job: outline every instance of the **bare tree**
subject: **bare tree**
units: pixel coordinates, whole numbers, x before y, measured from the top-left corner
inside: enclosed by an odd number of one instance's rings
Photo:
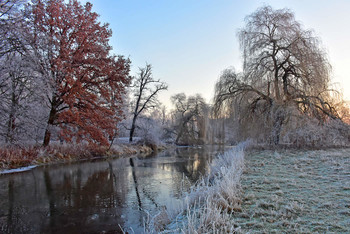
[[[24,51],[24,46],[23,41],[20,35],[23,31],[25,22],[24,17],[25,16],[24,11],[20,11],[26,1],[24,0],[0,0],[0,39],[1,37],[0,44],[0,57],[1,57],[8,53],[16,51]]]
[[[19,127],[18,119],[19,115],[23,115],[23,107],[28,100],[26,100],[31,93],[29,89],[30,78],[31,78],[28,74],[28,69],[23,69],[24,63],[18,57],[15,53],[11,53],[13,54],[8,54],[1,59],[2,68],[0,70],[0,83],[2,84],[0,87],[0,96],[1,100],[0,109],[1,110],[0,119],[2,120],[0,126],[1,130],[0,135],[4,135],[6,143],[13,143],[15,139],[16,132],[18,131]]]
[[[28,13],[29,9],[27,0],[0,0],[0,62],[1,66],[0,71],[0,134],[7,143],[18,143],[29,140],[37,139],[40,135],[42,123],[39,122],[43,120],[45,106],[43,105],[41,96],[44,88],[41,84],[42,83],[34,71],[34,65],[31,60],[32,52],[29,45],[28,34],[30,23],[30,19]]]
[[[312,31],[303,29],[300,23],[296,21],[292,12],[288,9],[274,10],[269,5],[261,8],[246,18],[246,25],[238,34],[244,61],[242,73],[237,73],[232,69],[225,70],[222,74],[220,79],[216,85],[215,106],[216,113],[235,103],[241,110],[241,119],[257,117],[271,128],[272,142],[278,144],[282,126],[289,119],[288,115],[296,110],[307,115],[315,117],[322,123],[330,118],[336,120],[339,116],[331,101],[331,91],[329,86],[331,67],[327,59],[325,51],[321,48],[319,39],[315,37]]]
[[[12,13],[17,10],[18,6],[24,2],[23,0],[0,0],[0,19],[9,19],[13,18]]]
[[[31,63],[26,58],[26,57],[17,52],[11,52],[0,58],[0,62],[2,65],[0,72],[0,135],[4,138],[6,143],[18,143],[21,141],[30,139],[31,140],[36,139],[37,132],[42,126],[42,122],[45,115],[45,107],[42,103],[42,99],[37,90],[41,90],[40,80],[35,75],[32,70]]]
[[[175,107],[173,114],[175,121],[174,127],[176,135],[175,144],[202,144],[205,142],[206,134],[207,123],[209,111],[209,107],[205,102],[202,96],[198,94],[193,96],[186,97],[185,93],[180,93],[171,97],[172,102]]]
[[[129,142],[132,142],[136,126],[136,121],[140,114],[157,106],[159,106],[158,93],[163,90],[167,90],[168,86],[166,83],[154,79],[152,73],[152,67],[149,63],[143,68],[139,68],[138,76],[134,78],[134,82],[132,86],[133,90],[134,97],[133,106],[132,121],[129,138]]]

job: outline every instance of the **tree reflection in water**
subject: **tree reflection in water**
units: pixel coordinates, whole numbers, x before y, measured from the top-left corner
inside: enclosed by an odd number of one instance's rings
[[[120,232],[120,227],[132,227],[135,232],[142,229],[142,225],[146,212],[157,212],[160,207],[174,205],[181,194],[183,187],[183,176],[187,177],[189,182],[188,186],[198,180],[207,170],[209,163],[218,150],[182,148],[175,151],[162,153],[145,157],[139,157],[103,160],[63,165],[40,167],[30,172],[10,175],[1,175],[0,180],[0,233],[90,233],[106,231]]]
[[[140,211],[142,209],[142,205],[140,195],[138,189],[137,177],[136,176],[135,168],[133,160],[133,158],[130,158],[129,160],[131,168],[132,168],[132,175],[134,183],[135,189],[136,194],[139,208]]]

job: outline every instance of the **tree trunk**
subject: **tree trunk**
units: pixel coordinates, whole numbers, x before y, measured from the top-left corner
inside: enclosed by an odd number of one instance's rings
[[[275,93],[276,99],[278,103],[281,99],[279,88],[279,84],[278,77],[275,77],[274,83]]]
[[[282,78],[283,82],[283,88],[284,96],[286,97],[287,101],[289,101],[291,97],[290,98],[290,93],[288,91],[288,75],[286,72]]]
[[[179,141],[182,136],[183,132],[183,127],[181,127],[179,132],[176,138],[175,143],[177,146],[179,142]]]
[[[276,46],[276,42],[277,41],[273,40],[273,58],[272,56],[274,67],[274,86],[275,96],[278,103],[281,99],[279,87],[279,70],[277,62],[278,61],[277,56]]]
[[[273,143],[274,145],[278,145],[280,140],[280,135],[282,127],[282,125],[281,121],[277,121],[275,122],[274,122],[273,126],[273,130],[272,137]]]
[[[11,111],[8,122],[6,137],[5,142],[8,143],[13,143],[14,139],[15,123],[15,117],[12,111],[11,109]]]
[[[43,144],[44,147],[48,146],[50,142],[51,136],[51,128],[54,124],[56,117],[57,111],[55,107],[53,106],[52,105],[50,112],[49,119],[47,123],[47,126],[45,132]]]
[[[132,123],[131,129],[130,129],[129,142],[132,142],[133,141],[133,137],[136,125],[136,123],[137,115],[134,115]]]
[[[18,101],[16,97],[15,91],[16,87],[15,82],[12,78],[12,88],[11,101],[11,105],[10,109],[9,118],[7,126],[6,140],[4,141],[7,143],[13,143],[14,139],[14,132],[16,127],[15,125],[16,115],[15,117],[16,108],[18,108]]]
[[[178,145],[180,140],[183,135],[186,128],[186,126],[190,119],[186,119],[188,120],[185,120],[183,124],[181,125],[180,130],[176,138],[175,143],[177,145]],[[185,142],[187,144],[190,142],[187,142],[189,141]],[[187,131],[188,133],[188,130]]]
[[[278,113],[276,113],[276,117],[274,119],[272,133],[272,137],[273,143],[274,145],[278,145],[280,140],[280,135],[282,128],[283,123],[285,119],[285,113],[282,111],[277,109]]]

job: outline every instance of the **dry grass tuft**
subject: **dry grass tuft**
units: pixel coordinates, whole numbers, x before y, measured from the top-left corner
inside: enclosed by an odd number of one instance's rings
[[[0,169],[12,169],[34,165],[68,162],[99,157],[115,157],[123,155],[129,155],[141,153],[148,154],[153,151],[150,147],[142,145],[115,145],[109,149],[107,146],[93,146],[81,143],[82,144],[52,144],[48,147],[36,146],[2,146],[0,149]]]

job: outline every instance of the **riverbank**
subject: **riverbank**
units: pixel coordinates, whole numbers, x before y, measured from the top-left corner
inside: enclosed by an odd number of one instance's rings
[[[249,150],[234,149],[218,157],[211,167],[209,175],[192,188],[183,198],[183,209],[177,212],[169,211],[160,213],[152,218],[149,227],[146,231],[151,233],[155,231],[191,233],[255,233],[259,232],[270,233],[330,232],[339,233],[349,233],[350,201],[350,148],[334,148],[319,150],[298,150],[294,149],[264,150],[253,149],[249,146]],[[164,225],[159,226],[159,220],[163,221]]]
[[[310,144],[308,145],[288,144],[280,144],[276,145],[270,144],[262,144],[252,143],[249,148],[249,150],[275,150],[279,151],[284,150],[319,150],[338,149],[343,149],[350,148],[350,144],[341,144],[335,145],[335,144],[315,145]]]
[[[163,209],[156,215],[150,218],[145,225],[144,233],[156,233],[160,232],[169,233],[234,233],[238,230],[232,215],[242,210],[241,206],[242,200],[241,177],[244,171],[244,165],[245,149],[250,143],[244,142],[221,154],[213,160],[208,171],[209,173],[183,194],[182,202],[181,206],[174,209]]]
[[[155,151],[160,151],[170,147],[165,145],[157,145],[156,147],[153,145],[122,143],[124,144],[118,144],[111,147],[99,146],[90,146],[86,144],[53,144],[47,147],[37,146],[4,146],[0,148],[0,174],[4,171],[8,172],[12,169],[14,173],[21,170],[14,170],[14,169],[25,168],[42,165],[61,163],[72,162],[96,158],[107,157],[114,158],[139,154],[143,154],[148,155]]]

